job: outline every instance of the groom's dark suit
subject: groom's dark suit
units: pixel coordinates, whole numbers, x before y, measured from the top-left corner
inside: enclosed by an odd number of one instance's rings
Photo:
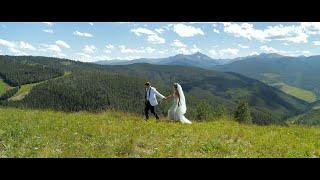
[[[157,104],[156,98],[155,96],[157,95],[161,97],[162,98],[164,98],[164,96],[159,93],[155,88],[150,86],[150,87],[145,90],[145,115],[146,119],[149,119],[149,109],[153,115],[157,118],[155,119],[159,119],[159,118],[156,112],[155,111],[155,107]],[[152,100],[152,104],[151,105],[150,100]]]

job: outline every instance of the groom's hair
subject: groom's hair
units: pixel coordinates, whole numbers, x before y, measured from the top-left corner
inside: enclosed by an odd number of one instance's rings
[[[149,86],[150,84],[150,82],[147,82],[143,85]]]

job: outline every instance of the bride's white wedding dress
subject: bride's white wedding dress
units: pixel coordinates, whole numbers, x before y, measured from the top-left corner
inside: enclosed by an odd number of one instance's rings
[[[168,119],[171,120],[178,120],[182,123],[191,124],[191,120],[190,122],[184,115],[186,112],[186,106],[185,97],[182,88],[178,83],[177,85],[177,89],[179,93],[180,97],[180,101],[179,98],[179,97],[174,94],[173,95],[173,103],[169,110],[168,111]]]

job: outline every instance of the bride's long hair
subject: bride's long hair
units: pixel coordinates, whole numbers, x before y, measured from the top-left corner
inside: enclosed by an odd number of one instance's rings
[[[179,96],[178,99],[179,97],[178,105],[180,108],[181,113],[184,114],[186,113],[186,103],[184,93],[180,84],[178,83],[174,83],[174,87],[177,91],[175,92],[178,92]]]

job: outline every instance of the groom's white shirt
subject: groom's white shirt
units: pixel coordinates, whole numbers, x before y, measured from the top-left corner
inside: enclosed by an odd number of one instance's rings
[[[148,88],[146,88],[147,96],[147,100],[149,100],[150,104],[153,106],[159,105],[158,104],[157,100],[156,95],[163,99],[164,98],[166,97],[164,96],[157,91],[156,88],[152,87]],[[149,94],[149,89],[150,91],[150,97]]]

